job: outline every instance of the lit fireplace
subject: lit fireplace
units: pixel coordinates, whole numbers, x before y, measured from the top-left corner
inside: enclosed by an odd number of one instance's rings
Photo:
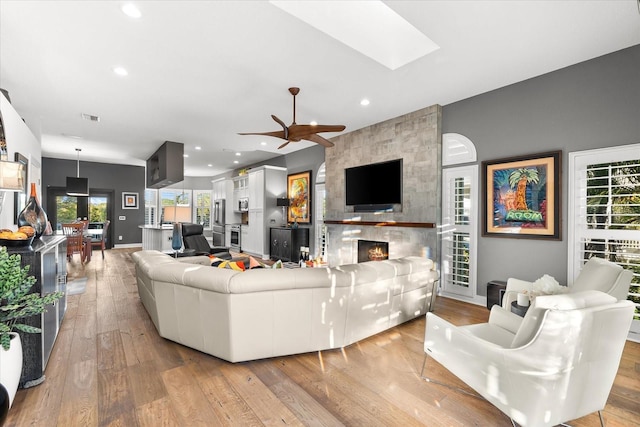
[[[364,240],[358,240],[358,263],[370,261],[377,261],[384,260],[388,259],[389,246],[387,242]]]

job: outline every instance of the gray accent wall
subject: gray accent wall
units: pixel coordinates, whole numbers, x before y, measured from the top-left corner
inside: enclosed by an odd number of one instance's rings
[[[114,218],[110,218],[114,245],[139,244],[143,241],[140,226],[144,224],[145,167],[80,161],[80,176],[88,178],[90,188],[114,190]],[[57,159],[42,157],[42,182],[47,187],[66,187],[66,176],[76,176],[77,162],[73,160]],[[134,192],[139,194],[139,209],[122,209],[122,192]],[[46,199],[46,188],[43,187],[43,206],[46,212],[48,203]],[[119,216],[125,216],[126,220],[119,220]],[[122,236],[122,240],[118,240],[118,236]]]
[[[305,149],[290,153],[284,156],[285,163],[284,167],[287,167],[287,174],[293,174],[311,170],[311,188],[312,194],[311,199],[312,215],[316,208],[314,204],[315,202],[315,192],[316,179],[319,168],[325,161],[325,150],[323,146],[315,144],[313,146]],[[309,228],[309,241],[310,253],[312,256],[317,253],[315,246],[315,227],[317,225],[313,216],[310,224],[304,224],[299,226],[302,228]]]
[[[473,141],[477,150],[479,165],[482,161],[562,149],[561,241],[483,237],[479,226],[478,255],[478,295],[486,295],[486,284],[489,280],[513,277],[534,280],[546,273],[552,275],[561,283],[567,283],[567,205],[568,153],[577,151],[631,144],[640,142],[640,44],[620,51],[448,105],[443,106],[442,133],[460,133]]]

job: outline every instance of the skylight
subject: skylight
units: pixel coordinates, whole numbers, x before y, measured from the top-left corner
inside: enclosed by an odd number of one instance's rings
[[[271,0],[270,3],[319,30],[392,70],[396,69],[432,52],[440,47],[385,4],[379,1],[291,1]]]

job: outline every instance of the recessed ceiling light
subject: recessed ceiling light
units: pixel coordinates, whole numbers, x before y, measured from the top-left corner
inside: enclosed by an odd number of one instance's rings
[[[63,133],[61,135],[69,138],[76,139],[83,139],[83,137],[81,136],[71,134],[67,134]]]
[[[208,167],[212,167],[212,164],[207,164]]]
[[[123,5],[121,9],[123,13],[124,13],[128,16],[134,18],[140,18],[141,16],[141,12],[135,5],[131,3],[126,3],[128,4]]]
[[[114,73],[120,76],[126,76],[128,75],[128,71],[124,68],[119,66],[118,67],[114,67],[113,70]]]
[[[262,146],[266,146],[267,144],[267,142],[263,141],[260,143]]]
[[[197,146],[196,145],[195,150],[201,150],[202,149],[201,146]]]
[[[363,106],[367,106],[371,103],[370,102],[369,100],[365,98],[360,101],[360,105]]]
[[[240,162],[238,160],[234,160],[233,162],[234,164],[238,164]]]
[[[312,126],[316,126],[318,124],[317,121],[311,121],[310,124]]]
[[[240,152],[236,152],[235,155],[237,156],[241,156],[241,153]]]
[[[188,158],[190,156],[187,154],[183,154],[184,159],[185,158]]]

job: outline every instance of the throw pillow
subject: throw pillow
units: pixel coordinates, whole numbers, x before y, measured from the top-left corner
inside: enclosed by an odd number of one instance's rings
[[[243,262],[241,261],[234,261],[220,260],[219,262],[217,261],[212,263],[212,266],[215,267],[219,268],[230,269],[238,271],[245,271],[245,266]]]
[[[215,263],[216,267],[220,262],[224,261],[224,260],[213,255],[209,255],[209,256],[211,263],[212,267]]]
[[[260,268],[265,268],[266,266],[265,264],[261,262],[254,258],[255,257],[250,256],[249,259],[249,269]]]

